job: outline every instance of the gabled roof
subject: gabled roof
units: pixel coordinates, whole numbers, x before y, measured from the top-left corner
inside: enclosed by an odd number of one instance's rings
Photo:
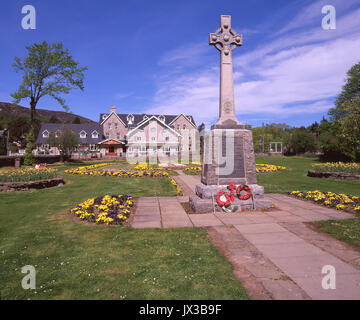
[[[144,114],[146,113],[138,114],[128,113],[126,114],[117,114],[117,115],[128,128],[131,129],[131,127],[136,127],[142,122],[147,120],[148,119],[144,119],[144,115],[150,118],[153,116],[157,117],[157,118],[162,115],[158,114]],[[171,127],[171,123],[180,115],[168,115],[164,114],[165,120],[165,124]],[[100,114],[99,123],[102,123],[101,124],[107,119],[110,114],[111,113],[102,113]],[[133,124],[129,125],[128,126],[127,116],[130,114],[134,116],[134,120]],[[195,121],[191,115],[184,116],[196,127]],[[105,114],[106,116],[105,120],[102,118]]]
[[[42,133],[45,131],[51,132],[62,131],[66,129],[69,129],[76,133],[80,144],[95,144],[103,139],[102,132],[102,127],[100,124],[96,123],[72,124],[44,123],[46,124],[42,124],[35,144],[41,144],[45,143],[46,138],[43,138]],[[96,130],[99,134],[98,138],[92,138],[92,132]],[[80,138],[80,132],[83,131],[87,133],[86,138]]]
[[[196,129],[196,125],[195,124],[192,116],[187,116],[181,113],[172,120],[169,125],[170,125],[178,119],[181,115],[184,116]]]
[[[124,122],[119,116],[116,112],[112,112],[108,114],[104,120],[102,116],[107,114],[100,114],[100,123],[101,125],[109,119],[107,118],[111,118],[110,117],[113,113],[120,121],[121,122],[122,122],[125,127],[127,122]]]
[[[144,125],[145,123],[150,122],[150,120],[154,119],[160,123],[162,125],[166,127],[174,133],[175,135],[180,136],[182,136],[167,124],[163,122],[155,116],[154,115],[143,121],[136,127],[129,131],[126,135],[127,136],[128,136],[139,128],[139,127]]]

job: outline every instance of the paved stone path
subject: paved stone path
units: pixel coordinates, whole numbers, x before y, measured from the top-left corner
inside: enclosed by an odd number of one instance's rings
[[[316,232],[309,229],[303,222],[323,220],[353,218],[351,214],[341,212],[280,194],[266,194],[275,204],[275,210],[259,212],[193,214],[188,215],[179,202],[185,202],[188,197],[156,197],[142,198],[138,200],[136,213],[132,225],[135,228],[207,227],[211,239],[234,265],[234,272],[248,290],[253,299],[360,299],[360,251],[333,238]],[[322,289],[322,281],[326,274],[322,274],[322,268],[328,264],[336,268],[336,289]],[[186,184],[191,192],[199,181],[199,177],[181,174],[175,178],[182,186]]]

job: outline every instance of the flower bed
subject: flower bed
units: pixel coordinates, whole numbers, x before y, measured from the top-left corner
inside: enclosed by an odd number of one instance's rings
[[[266,173],[279,171],[284,170],[286,170],[286,167],[282,166],[273,165],[267,164],[256,164],[256,172],[259,173]]]
[[[75,207],[70,210],[70,212],[82,220],[98,224],[113,224],[122,225],[129,218],[131,211],[134,202],[132,197],[127,195],[107,195],[95,198],[91,198],[79,204]]]
[[[38,169],[32,168],[29,168],[25,169],[14,169],[3,171],[0,172],[0,182],[24,182],[42,180],[55,178],[57,175],[57,170],[49,168],[44,168]]]
[[[321,204],[328,207],[335,208],[338,210],[342,210],[354,213],[355,212],[360,212],[360,197],[352,196],[344,194],[339,194],[331,192],[322,192],[318,190],[305,192],[299,191],[293,191],[289,192],[289,195],[293,196],[300,199],[310,200],[316,203]]]
[[[194,167],[188,167],[184,169],[184,173],[186,174],[197,175],[201,174],[202,169],[200,168],[202,167],[198,167],[192,166]]]
[[[334,162],[326,162],[328,163],[318,164],[313,164],[312,166],[314,171],[329,172],[343,172],[356,174],[360,174],[360,165],[356,163],[352,163]]]
[[[152,177],[166,177],[170,180],[171,184],[175,187],[178,195],[182,195],[182,189],[178,185],[174,179],[170,176],[168,172],[165,172],[161,170],[137,170],[133,171],[129,170],[91,170],[95,168],[85,169],[88,167],[80,167],[73,169],[65,170],[65,173],[70,174],[78,175],[101,176],[109,176],[125,178]],[[104,164],[107,165],[109,164]],[[87,166],[90,167],[92,166]]]

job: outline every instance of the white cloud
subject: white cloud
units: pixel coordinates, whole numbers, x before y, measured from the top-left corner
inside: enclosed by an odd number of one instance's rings
[[[320,24],[318,28],[302,30],[287,35],[284,31],[279,35],[265,41],[269,44],[237,56],[237,52],[244,49],[236,49],[234,54],[235,103],[238,116],[240,120],[245,115],[252,115],[256,118],[271,118],[273,123],[280,119],[302,114],[326,113],[331,106],[331,101],[340,91],[344,81],[347,70],[360,60],[359,50],[360,46],[360,26],[357,19],[360,14],[360,9],[349,12],[338,20],[336,30],[322,30]],[[204,122],[208,124],[213,123],[218,117],[219,85],[219,73],[218,62],[214,61],[211,65],[206,65],[199,69],[186,72],[175,78],[169,70],[158,84],[159,88],[155,96],[152,107],[146,112],[169,113],[181,112],[193,115],[198,123]],[[172,56],[179,64],[183,59],[181,55],[172,54]],[[295,29],[295,24],[289,25],[288,30]],[[311,6],[303,12],[311,12]],[[197,57],[201,57],[200,51]]]

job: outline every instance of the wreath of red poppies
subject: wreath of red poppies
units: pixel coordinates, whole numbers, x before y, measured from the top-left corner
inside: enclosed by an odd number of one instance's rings
[[[230,184],[230,189],[228,186],[228,190],[229,188],[231,192],[230,195],[226,193],[223,191],[218,192],[216,199],[217,204],[221,207],[225,207],[225,208],[229,207],[232,201],[234,201],[234,195],[235,185],[231,183]],[[250,187],[246,185],[241,185],[236,188],[236,193],[239,199],[242,200],[246,200],[250,198],[252,193]],[[246,191],[246,194],[244,195],[241,194],[242,191]]]
[[[236,192],[238,196],[239,199],[242,200],[246,200],[250,198],[252,193],[250,187],[246,185],[241,185],[237,188]],[[241,191],[246,191],[246,194],[244,195],[241,194]]]
[[[226,206],[224,207],[228,207],[231,203],[231,199],[229,195],[223,191],[219,191],[221,192],[218,192],[216,199],[217,204],[221,207]],[[221,198],[223,197],[222,196],[224,196],[226,200],[224,202]]]

